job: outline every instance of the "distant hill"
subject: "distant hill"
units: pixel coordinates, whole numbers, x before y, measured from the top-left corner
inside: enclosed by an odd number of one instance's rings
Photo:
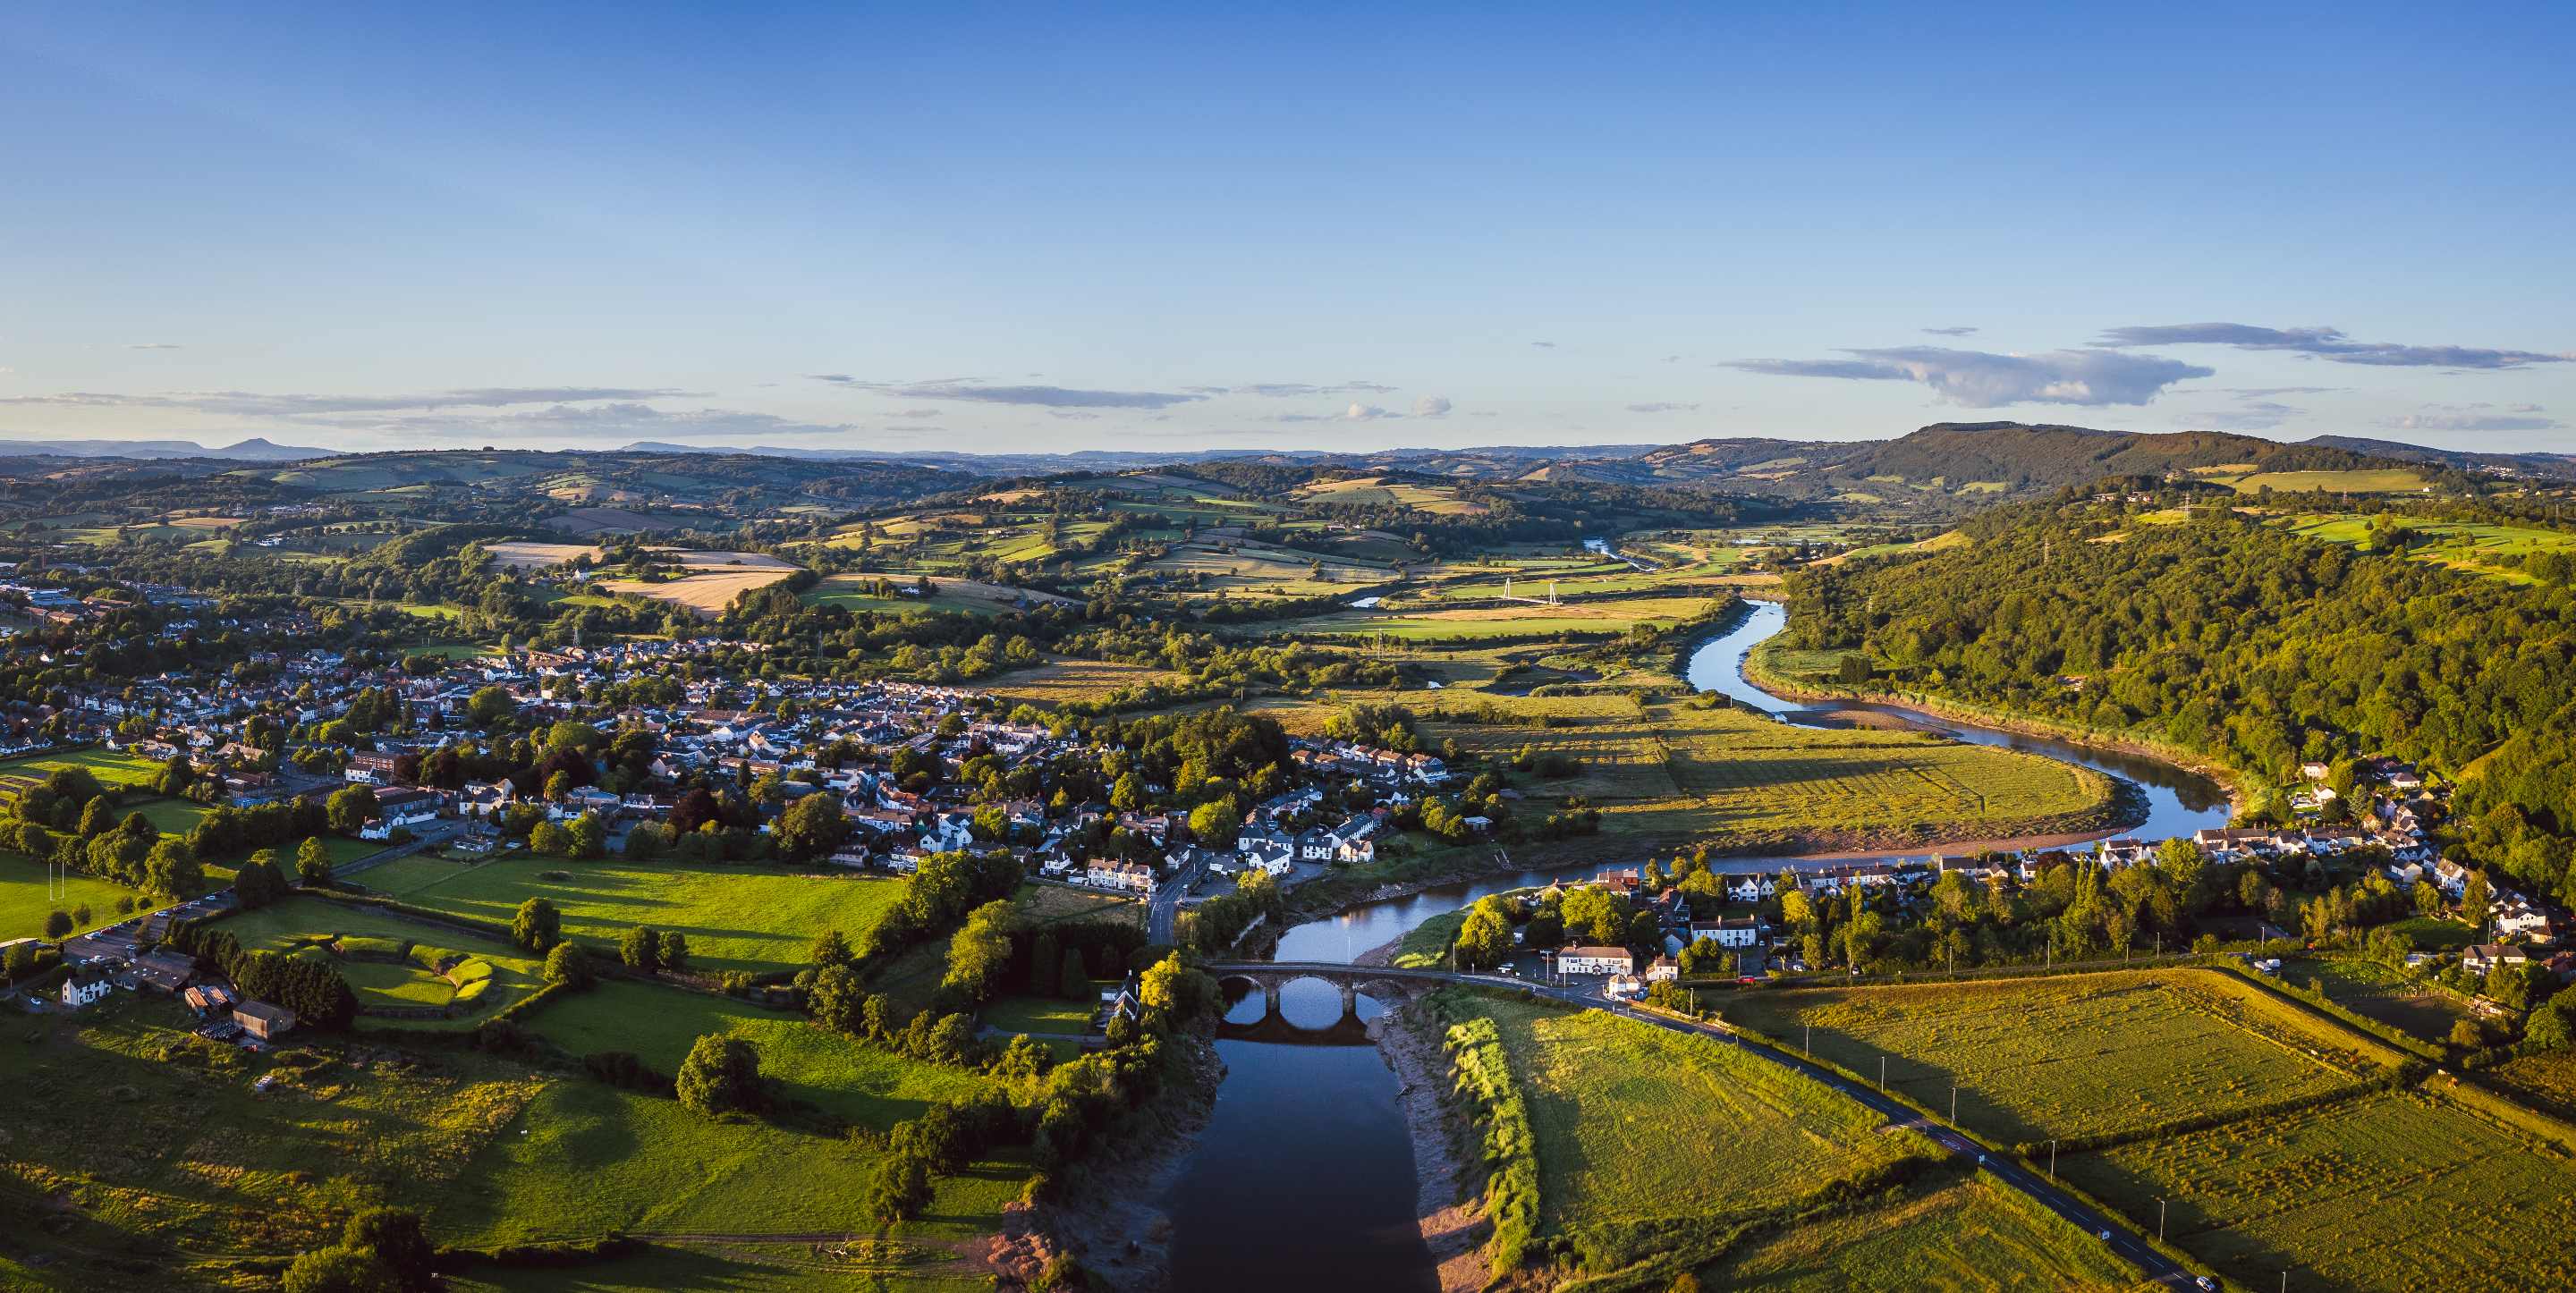
[[[281,446],[256,436],[222,448],[208,448],[190,440],[0,440],[0,455],[90,458],[124,458],[141,460],[190,459],[279,462],[328,457],[334,452],[328,449]]]
[[[2576,481],[2576,454],[2528,453],[2497,453],[2442,449],[2377,439],[2327,435],[2314,437],[2302,444],[2347,450],[2395,460],[2432,464],[2471,474],[2517,474]]]

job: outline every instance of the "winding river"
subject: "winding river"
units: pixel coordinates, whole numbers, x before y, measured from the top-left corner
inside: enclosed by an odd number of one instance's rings
[[[1334,1287],[1401,1290],[1435,1288],[1429,1255],[1414,1231],[1414,1184],[1409,1135],[1397,1105],[1398,1083],[1373,1048],[1333,1040],[1331,1026],[1341,1012],[1336,990],[1309,979],[1283,990],[1280,1017],[1269,1018],[1258,993],[1235,1003],[1218,1046],[1229,1070],[1212,1116],[1165,1206],[1176,1225],[1171,1267],[1175,1288],[1261,1293]],[[1961,740],[2036,754],[2124,778],[2145,790],[2149,815],[2132,833],[2153,839],[2227,824],[2230,806],[2224,789],[2205,777],[2152,758],[1983,727],[1899,706],[1842,702],[1807,706],[1760,691],[1742,673],[1748,651],[1785,628],[1785,609],[1757,601],[1744,623],[1695,649],[1684,669],[1689,685],[1801,726],[1826,726],[1857,710],[1887,716]],[[1499,874],[1354,907],[1286,931],[1277,947],[1278,960],[1347,962],[1481,896],[1643,859],[1602,859],[1582,865]],[[1714,864],[1731,873],[1820,866],[1812,857],[1736,857]],[[1360,1015],[1373,1018],[1377,1005],[1362,997]]]

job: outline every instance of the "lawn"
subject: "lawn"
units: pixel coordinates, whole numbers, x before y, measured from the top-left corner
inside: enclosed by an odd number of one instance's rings
[[[1456,999],[1493,1023],[1527,1108],[1538,1171],[1540,1235],[1566,1234],[1581,1248],[1623,1262],[1668,1249],[1686,1232],[1722,1227],[1725,1219],[1763,1212],[1834,1180],[1852,1178],[1929,1149],[1917,1136],[1885,1134],[1882,1117],[1805,1077],[1712,1039],[1673,1033],[1599,1013],[1481,997]]]
[[[628,929],[640,923],[685,934],[694,970],[766,973],[804,968],[812,938],[830,928],[854,939],[874,925],[904,893],[903,882],[888,878],[792,874],[772,868],[670,863],[568,862],[507,856],[439,875],[430,863],[396,872],[381,888],[410,903],[505,926],[524,899],[543,896],[559,908],[565,933],[602,947],[613,947]],[[379,885],[378,876],[401,862],[359,874],[361,883]]]
[[[1008,996],[989,1003],[980,1013],[984,1024],[1007,1032],[1079,1035],[1085,1033],[1098,1009],[1098,990],[1112,985],[1094,985],[1079,1001],[1062,997]]]
[[[79,873],[71,874],[63,897],[49,899],[44,865],[14,854],[0,854],[0,941],[43,936],[44,921],[55,909],[70,913],[84,905],[90,908],[92,918],[84,928],[92,928],[118,920],[117,900],[135,893],[120,885]]]
[[[2214,971],[2187,969],[1913,986],[1769,991],[1746,994],[1724,1006],[1724,1016],[1798,1050],[1812,1042],[1813,1054],[1874,1079],[1884,1058],[1890,1087],[1946,1114],[1955,1082],[1959,1126],[2007,1145],[2064,1137],[2137,1133],[2194,1117],[2347,1088],[2399,1055]]]
[[[2136,1287],[2135,1271],[2078,1228],[2013,1192],[1975,1178],[1764,1236],[1698,1273],[1705,1288],[1793,1293],[1910,1293],[1915,1290],[1967,1293],[2014,1290],[2121,1290]]]
[[[785,1097],[809,1102],[851,1122],[884,1131],[935,1104],[993,1089],[993,1082],[968,1070],[913,1061],[817,1026],[801,1016],[765,1009],[736,999],[646,982],[603,981],[590,992],[551,999],[530,1017],[527,1026],[577,1055],[610,1050],[631,1051],[660,1072],[672,1075],[700,1036],[715,1034],[745,1039],[759,1051],[763,1074],[777,1081]]]
[[[1075,921],[1099,920],[1130,925],[1142,925],[1146,905],[1140,900],[1087,891],[1059,884],[1024,883],[1013,897],[1017,918],[1024,928]]]
[[[2060,1172],[2085,1191],[2152,1225],[2158,1198],[2170,1199],[2170,1240],[2248,1288],[2269,1288],[2287,1270],[2291,1287],[2371,1290],[2568,1287],[2576,1283],[2576,1174],[2565,1160],[2442,1100],[2418,1092],[2377,1092],[2276,1117],[2242,1120],[2204,1131],[2065,1159]]]
[[[445,949],[486,962],[492,967],[491,986],[481,993],[478,1008],[446,1020],[370,1019],[364,1028],[466,1030],[542,985],[542,962],[504,944],[393,917],[362,906],[306,896],[292,896],[263,908],[224,917],[217,926],[247,948],[290,951],[331,935]],[[394,964],[334,956],[331,961],[358,995],[362,1007],[443,1006],[453,997],[457,986],[415,962]]]

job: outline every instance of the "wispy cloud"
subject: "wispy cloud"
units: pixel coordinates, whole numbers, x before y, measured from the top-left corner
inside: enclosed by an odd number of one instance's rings
[[[859,389],[911,400],[943,400],[1052,408],[1157,409],[1205,400],[1207,395],[1188,392],[1121,391],[1072,388],[1048,385],[987,385],[965,378],[903,383],[857,381],[844,374],[828,374],[819,378]]]
[[[1951,337],[1962,337],[1976,334],[1980,328],[1973,326],[1946,326],[1944,327],[1927,327],[1920,330],[1926,334]]]
[[[901,419],[918,420],[936,419],[945,416],[944,411],[936,408],[915,408],[891,412],[887,416]]]
[[[1697,403],[1645,402],[1626,405],[1627,411],[1643,414],[1654,414],[1674,412],[1695,412],[1702,406]]]
[[[2013,355],[1925,346],[1843,351],[1854,359],[1800,360],[1764,359],[1737,361],[1722,366],[1768,375],[1859,380],[1911,381],[1931,387],[1944,402],[1967,407],[1992,407],[2023,402],[2091,406],[2146,404],[2176,382],[2215,375],[2214,370],[2167,359],[2099,349],[2063,350],[2034,355]]]
[[[237,391],[178,392],[152,395],[93,392],[79,392],[0,398],[0,405],[34,405],[77,408],[140,408],[184,410],[235,416],[313,417],[337,414],[473,407],[490,407],[664,398],[703,398],[703,393],[669,389],[582,387],[538,387],[530,388],[473,388],[409,394],[359,395],[267,394]]]
[[[2413,431],[2470,432],[2530,431],[2556,429],[2563,423],[2547,415],[2544,407],[2534,404],[2519,404],[2500,407],[2482,403],[2464,405],[2431,405],[2416,413],[2390,419],[2384,424],[2394,429]]]
[[[1256,383],[1228,386],[1192,386],[1182,388],[1187,393],[1205,396],[1254,396],[1274,398],[1301,398],[1333,395],[1390,393],[1398,388],[1371,382],[1354,380],[1330,385],[1320,385],[1301,383]]]
[[[2306,408],[2285,403],[2275,397],[2329,393],[2347,389],[2336,387],[2295,386],[2291,387],[2223,388],[2203,393],[2235,396],[2235,404],[2231,407],[2196,415],[2194,424],[2212,429],[2246,431],[2272,429],[2306,413]]]
[[[1374,405],[1354,401],[1340,412],[1325,414],[1285,414],[1275,415],[1266,420],[1283,423],[1346,422],[1361,422],[1390,419],[1401,419],[1406,415]],[[1438,414],[1425,414],[1422,416],[1438,416],[1448,411],[1447,401],[1439,400],[1440,409]]]
[[[1533,347],[1547,349],[1553,349],[1558,347],[1556,342],[1545,340],[1537,340],[1530,343]]]
[[[126,348],[132,350],[176,350],[184,348],[181,344],[173,343],[153,342],[155,343],[130,343]]]
[[[1425,396],[1416,400],[1412,406],[1411,415],[1417,418],[1440,418],[1450,413],[1454,407],[1451,401],[1445,397]]]
[[[499,440],[621,437],[698,438],[799,437],[854,434],[864,429],[854,424],[806,422],[758,412],[718,409],[668,411],[637,402],[611,402],[504,411],[451,411],[410,413],[387,417],[336,415],[306,419],[310,423],[409,439],[492,439]]]
[[[2297,353],[2355,365],[2501,370],[2576,360],[2576,355],[2443,344],[2423,345],[2356,341],[2337,328],[2320,326],[2279,329],[2238,323],[2205,323],[2111,328],[2096,345],[2121,348],[2193,344],[2219,345],[2246,350]]]

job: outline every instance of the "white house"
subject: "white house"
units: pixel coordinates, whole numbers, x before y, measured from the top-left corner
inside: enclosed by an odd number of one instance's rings
[[[67,1008],[79,1008],[98,1001],[107,995],[111,987],[110,977],[104,970],[94,967],[83,967],[73,970],[63,983],[60,1000]]]
[[[1634,968],[1634,955],[1625,948],[1587,945],[1575,945],[1560,949],[1554,965],[1561,972],[1569,974],[1631,974]]]

